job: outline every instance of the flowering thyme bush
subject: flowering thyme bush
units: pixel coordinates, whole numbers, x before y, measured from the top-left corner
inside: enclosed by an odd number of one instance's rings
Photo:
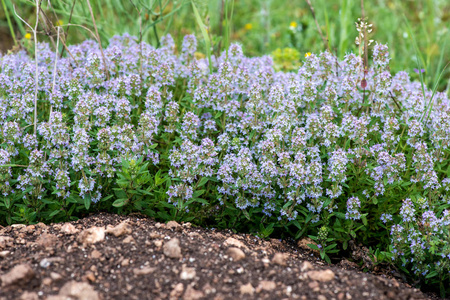
[[[445,93],[433,93],[410,81],[407,73],[390,74],[388,48],[376,43],[373,53],[373,67],[364,73],[362,58],[350,53],[341,62],[328,52],[307,56],[297,73],[275,72],[270,57],[246,58],[239,45],[232,45],[226,54],[212,58],[212,74],[207,60],[194,58],[197,44],[194,36],[186,36],[179,52],[168,35],[158,50],[127,35],[112,38],[103,55],[96,43],[89,41],[69,48],[67,57],[57,59],[47,44],[38,44],[37,61],[21,52],[0,57],[0,180],[1,202],[0,219],[2,223],[67,220],[94,209],[120,212],[136,210],[164,219],[190,220],[202,224],[259,232],[264,236],[286,233],[296,238],[308,234],[315,240],[323,258],[346,247],[351,239],[372,247],[378,260],[395,262],[403,270],[429,284],[441,283],[441,290],[449,292],[450,273],[450,201],[447,196],[450,186],[450,103]],[[37,103],[34,97],[37,76]]]

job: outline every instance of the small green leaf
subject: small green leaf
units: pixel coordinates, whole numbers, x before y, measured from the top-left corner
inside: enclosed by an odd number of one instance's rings
[[[428,278],[427,279],[437,276],[439,274],[435,271],[432,271],[424,277]]]
[[[130,166],[128,160],[124,159],[122,159],[122,164],[123,168],[128,169],[129,169]]]
[[[91,202],[91,196],[90,194],[86,194],[84,198],[84,203],[86,210],[89,210],[92,200]]]
[[[221,117],[223,113],[224,112],[220,111],[216,113],[214,118],[217,119]]]
[[[206,205],[210,203],[206,200],[201,198],[192,198],[191,201],[192,199],[194,203],[195,202],[201,203]]]
[[[204,194],[205,190],[198,190],[200,191],[195,191],[193,194],[193,198],[196,198]]]
[[[59,210],[55,210],[51,213],[50,213],[49,217],[53,217],[60,213],[62,211],[58,209]]]
[[[126,203],[127,205],[128,199],[126,198],[119,198],[121,199],[116,199],[118,200],[114,201],[112,205],[115,207],[121,207],[125,205]]]
[[[197,186],[197,187],[201,187],[205,185],[209,180],[210,179],[206,177],[202,177]]]
[[[345,214],[340,212],[334,212],[334,213],[336,216],[337,217],[340,219],[346,219]]]
[[[319,247],[317,245],[313,244],[307,244],[307,246],[314,250],[316,250],[320,251]]]
[[[336,247],[338,245],[335,243],[333,244],[332,244],[328,246],[323,250],[327,251],[330,250]]]
[[[100,201],[103,201],[101,202],[109,200],[111,198],[115,196],[113,195],[108,195],[108,196],[101,199]]]
[[[250,221],[251,219],[249,214],[246,210],[242,210],[243,213],[246,218]]]
[[[291,223],[294,224],[300,231],[302,228],[300,224],[297,220],[295,220]],[[272,225],[273,228],[274,223],[272,223],[268,226]]]
[[[143,194],[148,195],[152,195],[154,194],[145,190],[139,189],[137,189],[137,191]]]
[[[165,213],[167,212],[158,211],[157,214],[159,217],[165,221],[170,220],[172,219],[169,214]]]
[[[361,220],[362,220],[364,225],[367,226],[368,224],[367,218],[366,215],[367,214],[361,216]]]

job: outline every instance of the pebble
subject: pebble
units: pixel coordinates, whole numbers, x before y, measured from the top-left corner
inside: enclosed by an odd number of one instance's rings
[[[61,228],[61,232],[65,234],[70,235],[78,233],[79,231],[75,226],[70,223],[65,223]]]
[[[316,281],[312,281],[308,283],[308,287],[314,291],[314,292],[318,292],[320,290],[320,286],[318,282]]]
[[[201,291],[195,290],[193,287],[189,286],[188,286],[183,296],[183,300],[195,300],[200,299],[204,297],[204,293]]]
[[[20,300],[38,300],[39,298],[38,294],[35,292],[31,292],[25,291],[21,296],[19,299]]]
[[[56,235],[45,233],[43,233],[38,237],[36,241],[36,245],[37,245],[44,248],[54,248],[55,244],[57,243],[58,239]]]
[[[196,271],[195,268],[186,267],[186,266],[184,263],[182,266],[182,271],[180,275],[180,279],[185,280],[189,280],[194,279],[196,275]]]
[[[135,243],[135,242],[134,238],[130,235],[128,236],[125,238],[124,238],[122,242],[125,244],[131,243]]]
[[[277,253],[273,256],[272,261],[272,263],[277,264],[281,266],[286,266],[286,258],[287,260],[286,254],[282,253]]]
[[[170,297],[174,299],[178,299],[182,295],[184,291],[184,287],[183,283],[178,283],[170,293]]]
[[[234,247],[229,247],[227,251],[227,255],[229,255],[234,261],[238,261],[245,258],[245,254],[241,249]]]
[[[249,283],[245,285],[241,285],[240,287],[240,291],[241,295],[243,295],[247,294],[251,296],[253,295],[255,290],[251,283]]]
[[[4,287],[9,287],[17,285],[25,285],[35,277],[35,273],[31,266],[28,264],[21,264],[14,267],[11,270],[5,274],[0,276],[1,286]]]
[[[103,241],[105,238],[105,229],[102,227],[95,227],[95,226],[88,229],[82,231],[78,236],[78,241],[83,244],[85,245],[94,244]]]
[[[50,273],[50,278],[55,281],[61,280],[62,278],[62,277],[59,273],[53,272]]]
[[[10,237],[6,236],[0,236],[0,249],[3,249],[7,247],[12,247],[13,245],[14,239]]]
[[[91,253],[91,258],[96,259],[100,258],[102,256],[101,252],[95,249],[95,251],[94,249]]]
[[[125,267],[129,265],[130,261],[129,259],[123,259],[121,263],[121,266]]]
[[[88,271],[85,275],[85,277],[88,281],[93,282],[97,281],[96,280],[96,278],[94,274],[92,273],[94,272]]]
[[[223,245],[228,247],[229,246],[241,248],[246,249],[248,249],[243,242],[240,241],[234,238],[230,237],[224,241]]]
[[[181,231],[182,227],[181,226],[178,222],[174,221],[170,221],[166,224],[166,228],[169,229],[179,231]]]
[[[157,268],[153,267],[145,267],[141,268],[137,268],[133,269],[133,273],[136,275],[147,275],[152,273],[156,271]]]
[[[64,300],[68,299],[87,300],[99,300],[100,298],[98,292],[94,290],[94,289],[90,284],[83,282],[69,281],[62,287],[57,295],[48,296],[46,300]]]
[[[328,269],[326,270],[311,271],[307,272],[307,276],[312,280],[314,280],[322,282],[327,282],[333,280],[335,276],[334,272]]]
[[[181,249],[179,245],[181,243],[180,242],[178,238],[174,238],[164,244],[163,249],[163,254],[170,258],[180,258],[182,257],[181,253]]]
[[[303,261],[303,262],[300,266],[300,271],[303,272],[308,271],[313,269],[313,265],[308,261]]]
[[[42,284],[49,286],[51,285],[52,281],[52,279],[48,277],[47,277],[42,280]]]
[[[121,223],[114,227],[115,226],[109,225],[107,226],[106,233],[114,235],[116,237],[118,237],[126,234],[130,234],[132,231],[128,221],[123,221]]]
[[[275,289],[276,287],[276,283],[273,281],[261,280],[257,288],[256,289],[256,293],[260,293],[263,290],[267,291],[271,291]]]

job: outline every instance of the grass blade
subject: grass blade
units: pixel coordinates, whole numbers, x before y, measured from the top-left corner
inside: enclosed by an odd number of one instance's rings
[[[208,33],[206,30],[206,27],[202,20],[195,4],[192,0],[191,2],[195,16],[197,23],[199,26],[203,37],[205,42],[206,50],[206,54],[208,59],[209,65],[210,73],[212,73],[211,52],[211,44]]]

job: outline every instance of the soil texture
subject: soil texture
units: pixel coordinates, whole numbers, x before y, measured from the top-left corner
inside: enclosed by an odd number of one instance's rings
[[[402,281],[386,274],[363,273],[357,264],[344,259],[337,265],[329,265],[317,258],[315,254],[301,245],[307,242],[294,243],[272,239],[266,240],[250,235],[194,227],[189,223],[179,224],[173,221],[163,224],[138,214],[123,216],[100,213],[72,222],[58,224],[14,225],[0,228],[0,300],[19,299],[25,300],[44,299],[52,300],[73,299],[85,300],[108,299],[314,299],[322,300],[331,299],[341,300],[362,299],[439,299],[433,294],[425,294]]]

